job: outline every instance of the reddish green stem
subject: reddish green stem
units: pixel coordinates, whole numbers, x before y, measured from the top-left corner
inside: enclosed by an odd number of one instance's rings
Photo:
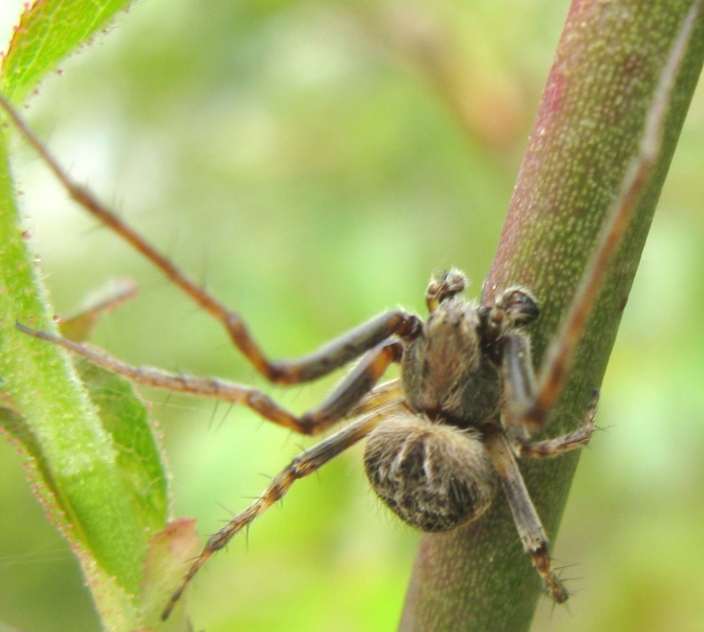
[[[533,333],[535,358],[538,366],[575,296],[610,208],[624,186],[627,170],[639,147],[669,52],[680,36],[683,20],[693,3],[689,0],[662,2],[575,0],[572,4],[535,123],[497,253],[484,289],[484,301],[491,301],[496,291],[517,283],[531,288],[541,303],[542,316]],[[504,501],[499,499],[486,517],[475,524],[447,534],[423,536],[400,627],[402,631],[492,630],[518,631],[529,629],[541,586],[520,545],[510,513]],[[582,418],[590,392],[600,385],[661,188],[704,60],[704,19],[700,13],[672,88],[661,88],[670,107],[661,121],[662,149],[643,187],[623,238],[619,239],[575,350],[574,363],[562,395],[552,415],[551,436],[569,429]],[[521,465],[534,502],[553,541],[578,459],[576,454],[549,461]]]

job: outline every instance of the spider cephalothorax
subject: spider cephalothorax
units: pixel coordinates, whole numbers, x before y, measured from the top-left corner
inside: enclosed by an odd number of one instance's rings
[[[465,276],[455,269],[430,282],[426,295],[430,312],[418,336],[407,345],[402,359],[402,381],[407,399],[411,407],[433,419],[456,425],[461,428],[477,428],[498,416],[501,399],[500,365],[503,353],[502,346],[508,334],[533,321],[538,317],[537,302],[527,290],[512,288],[503,293],[495,305],[489,308],[467,300],[460,295],[466,284]]]

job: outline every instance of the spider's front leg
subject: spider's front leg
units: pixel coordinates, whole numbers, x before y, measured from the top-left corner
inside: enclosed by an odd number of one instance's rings
[[[234,344],[257,371],[272,383],[288,385],[311,381],[323,376],[355,359],[393,335],[404,336],[413,335],[419,326],[418,319],[399,311],[384,314],[315,352],[297,360],[270,360],[253,337],[239,313],[230,309],[204,288],[193,281],[164,254],[141,235],[94,195],[89,189],[74,181],[56,159],[30,129],[19,114],[6,98],[0,94],[0,109],[4,110],[21,133],[42,158],[73,200],[118,235],[146,258],[196,303],[215,318],[225,329]],[[175,390],[192,392],[188,385]]]
[[[537,390],[529,339],[520,330],[507,334],[503,345],[502,366],[502,376],[505,390],[506,410],[502,423],[512,447],[517,456],[538,458],[556,456],[565,452],[579,448],[587,444],[593,431],[598,395],[597,391],[593,392],[584,422],[572,432],[557,438],[535,442],[531,436],[545,425],[549,409],[539,408],[540,394]]]

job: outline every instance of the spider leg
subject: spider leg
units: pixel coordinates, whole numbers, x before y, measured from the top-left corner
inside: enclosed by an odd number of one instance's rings
[[[506,413],[502,418],[504,429],[513,442],[526,443],[530,442],[530,434],[533,428],[529,429],[526,424],[526,411],[530,409],[535,402],[536,394],[536,379],[533,365],[529,339],[520,332],[513,332],[506,335],[502,351],[501,372],[504,388]]]
[[[101,349],[91,345],[74,342],[47,332],[35,330],[18,323],[17,327],[20,331],[63,347],[72,352],[83,357],[100,366],[123,376],[135,383],[154,388],[212,398],[247,407],[269,421],[303,434],[314,435],[326,429],[336,422],[350,415],[359,401],[368,394],[391,363],[400,361],[403,351],[403,344],[398,341],[385,341],[370,351],[355,368],[319,406],[298,417],[278,405],[267,395],[259,390],[231,382],[214,378],[171,373],[150,367],[135,367],[109,355]]]
[[[332,459],[365,437],[380,424],[393,409],[401,405],[400,400],[394,400],[383,407],[359,419],[295,457],[287,467],[275,478],[258,499],[242,512],[233,518],[222,528],[211,536],[203,549],[177,587],[161,615],[163,620],[167,619],[185,589],[199,570],[215,552],[225,547],[232,537],[242,530],[284,496],[296,480],[311,475]]]
[[[392,340],[381,343],[366,355],[360,362],[319,406],[305,414],[301,418],[301,422],[308,427],[322,430],[334,422],[349,416],[363,398],[370,393],[378,381],[392,362],[399,362],[402,358],[404,347],[403,342]]]
[[[564,436],[549,440],[533,442],[531,438],[531,434],[541,429],[539,425],[530,423],[534,420],[529,413],[534,408],[538,394],[529,341],[527,337],[517,331],[507,335],[504,343],[501,368],[506,398],[506,409],[501,421],[516,456],[536,458],[555,456],[570,450],[576,449],[587,444],[593,431],[598,397],[598,392],[594,391],[585,420],[581,426]]]
[[[487,449],[497,472],[515,522],[524,549],[531,557],[532,564],[542,579],[547,590],[557,603],[564,603],[568,598],[568,594],[555,574],[548,550],[548,540],[543,526],[531,499],[508,441],[500,428],[489,429],[486,433]]]
[[[531,433],[541,428],[530,424],[531,416],[525,413],[535,406],[537,394],[536,379],[533,368],[529,340],[521,334],[514,332],[506,336],[502,361],[502,372],[506,393],[506,413],[502,418],[502,423],[516,456],[536,458],[556,456],[570,450],[576,449],[587,444],[593,433],[598,393],[593,394],[585,420],[581,426],[564,436],[544,441],[532,441]]]
[[[583,424],[571,432],[556,438],[540,441],[515,442],[512,446],[518,457],[538,458],[553,457],[584,446],[588,443],[594,430],[594,424],[599,393],[595,391],[592,396],[587,415]]]
[[[22,134],[46,163],[74,201],[111,229],[164,273],[171,281],[222,324],[236,346],[258,372],[273,383],[282,384],[294,384],[313,380],[327,374],[352,360],[392,335],[413,336],[419,331],[420,323],[416,317],[396,310],[382,315],[359,327],[315,352],[298,360],[271,361],[264,354],[238,313],[228,308],[206,290],[194,282],[162,253],[101,202],[86,188],[75,182],[29,128],[8,100],[0,94],[0,104]]]

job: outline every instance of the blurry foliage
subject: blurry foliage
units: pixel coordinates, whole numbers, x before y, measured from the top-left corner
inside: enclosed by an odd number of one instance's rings
[[[176,260],[244,315],[266,350],[274,357],[298,355],[386,308],[400,305],[423,313],[423,291],[429,274],[454,264],[470,273],[477,294],[495,249],[520,158],[568,3],[512,2],[359,3],[148,0],[119,16],[109,35],[62,65],[63,75],[44,82],[30,109],[31,122],[77,179],[85,181]],[[704,541],[701,536],[704,486],[704,336],[698,317],[704,307],[703,214],[704,99],[700,88],[680,141],[604,384],[597,436],[583,455],[555,551],[576,593],[567,610],[543,602],[533,630],[612,631],[701,630],[704,625]],[[197,630],[391,630],[396,626],[415,549],[416,535],[390,518],[372,497],[361,474],[359,451],[352,451],[294,489],[283,504],[253,525],[248,540],[239,538],[198,577],[190,599]],[[106,318],[93,340],[131,362],[258,382],[252,371],[230,347],[225,335],[134,253],[70,204],[42,165],[28,151],[21,172],[28,224],[58,310],[69,312],[107,278],[129,275],[141,284],[141,297]],[[267,484],[260,473],[275,474],[306,441],[263,424],[246,411],[147,391],[161,428],[174,477],[175,514],[197,516],[201,533],[209,534]],[[13,447],[1,442],[0,513],[7,517],[0,526],[0,621],[31,630],[94,630],[98,624],[74,559],[31,495]],[[332,381],[272,393],[297,411],[318,401]],[[438,82],[434,54],[455,69]]]

